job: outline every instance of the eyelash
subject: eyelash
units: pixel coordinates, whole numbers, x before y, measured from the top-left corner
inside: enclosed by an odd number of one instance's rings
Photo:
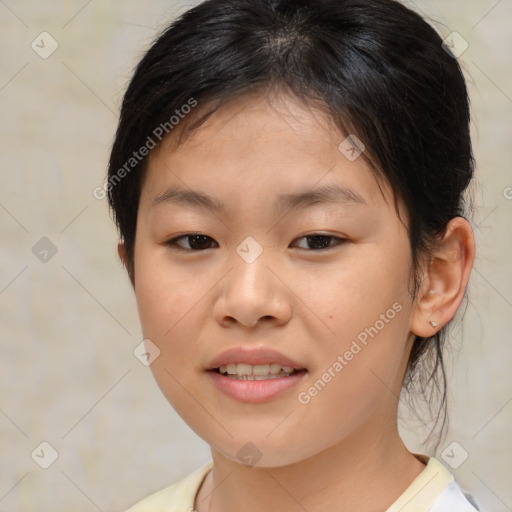
[[[188,233],[169,240],[164,244],[175,250],[187,252],[202,252],[212,247],[197,250],[181,247],[177,242],[182,239],[189,239],[193,237],[203,237],[215,242],[212,238],[201,233]],[[310,249],[309,252],[318,252],[327,251],[347,242],[347,239],[342,238],[331,235],[327,235],[319,233],[314,233],[297,238],[297,240],[312,238],[317,237],[336,240],[337,242],[319,249]],[[308,250],[308,249],[300,248],[302,250]]]

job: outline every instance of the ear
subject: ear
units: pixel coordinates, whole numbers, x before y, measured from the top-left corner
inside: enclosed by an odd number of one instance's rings
[[[444,237],[439,241],[436,249],[430,260],[417,297],[414,306],[411,324],[411,330],[415,335],[426,338],[432,336],[453,318],[463,299],[475,257],[475,245],[473,231],[468,221],[459,216],[449,221]]]
[[[127,265],[126,250],[125,245],[123,240],[120,240],[117,247],[118,251],[118,255],[123,264],[123,265],[126,269]]]
[[[122,262],[123,265],[127,271],[131,282],[133,287],[135,287],[133,272],[130,265],[129,264],[126,253],[126,248],[123,240],[121,240],[118,244],[117,248],[119,257]]]

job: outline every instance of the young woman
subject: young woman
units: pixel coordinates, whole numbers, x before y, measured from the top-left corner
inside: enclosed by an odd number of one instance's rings
[[[479,510],[438,460],[409,452],[398,434],[397,410],[401,388],[415,382],[442,381],[444,332],[463,300],[475,254],[473,232],[465,217],[464,194],[473,176],[467,91],[457,60],[444,48],[440,36],[420,16],[393,0],[209,0],[188,11],[157,39],[137,67],[123,101],[120,120],[111,155],[106,191],[122,238],[118,249],[134,287],[149,363],[162,392],[188,425],[211,446],[212,460],[180,482],[153,495],[131,508],[130,512],[220,511],[459,512]]]

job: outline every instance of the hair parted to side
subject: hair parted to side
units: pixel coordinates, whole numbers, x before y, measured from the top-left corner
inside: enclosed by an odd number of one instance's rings
[[[442,48],[442,40],[435,30],[416,13],[394,0],[207,0],[183,14],[158,37],[138,65],[123,100],[118,127],[109,162],[109,178],[113,177],[150,138],[162,140],[160,126],[168,127],[170,118],[184,115],[183,105],[199,104],[185,116],[184,131],[191,131],[229,100],[245,94],[278,90],[294,95],[300,101],[327,113],[343,133],[356,135],[367,148],[363,154],[378,178],[388,181],[394,193],[396,208],[400,199],[406,207],[413,268],[411,295],[415,298],[420,284],[418,270],[422,256],[428,255],[437,237],[442,236],[449,221],[456,216],[468,216],[463,194],[473,178],[474,166],[470,135],[470,106],[464,77],[457,60]],[[446,382],[443,354],[446,326],[430,338],[417,337],[411,352],[405,387],[410,390],[419,387],[426,393],[428,385],[439,390],[440,404],[434,426],[442,419],[442,432],[446,422]],[[133,280],[137,211],[147,161],[145,157],[107,189],[109,202],[125,245],[128,271]]]

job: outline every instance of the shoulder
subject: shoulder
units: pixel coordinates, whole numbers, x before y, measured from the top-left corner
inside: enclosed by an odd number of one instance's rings
[[[213,462],[209,461],[186,477],[174,484],[151,495],[129,508],[126,512],[185,512],[193,510],[195,497],[200,486],[206,475],[212,467]]]
[[[476,505],[471,495],[465,491],[454,481],[445,489],[432,508],[430,512],[476,512],[480,510]]]
[[[473,498],[458,485],[453,476],[437,459],[419,455],[415,455],[426,464],[424,471],[415,479],[409,487],[400,497],[386,512],[478,512],[479,510],[475,504]]]
[[[449,482],[439,496],[430,510],[430,512],[477,512],[480,510],[477,506],[471,494],[462,489],[456,481],[451,473],[435,458],[431,458],[427,467],[431,466],[431,473],[436,472],[436,474],[440,474],[444,473],[447,478],[449,478]]]

